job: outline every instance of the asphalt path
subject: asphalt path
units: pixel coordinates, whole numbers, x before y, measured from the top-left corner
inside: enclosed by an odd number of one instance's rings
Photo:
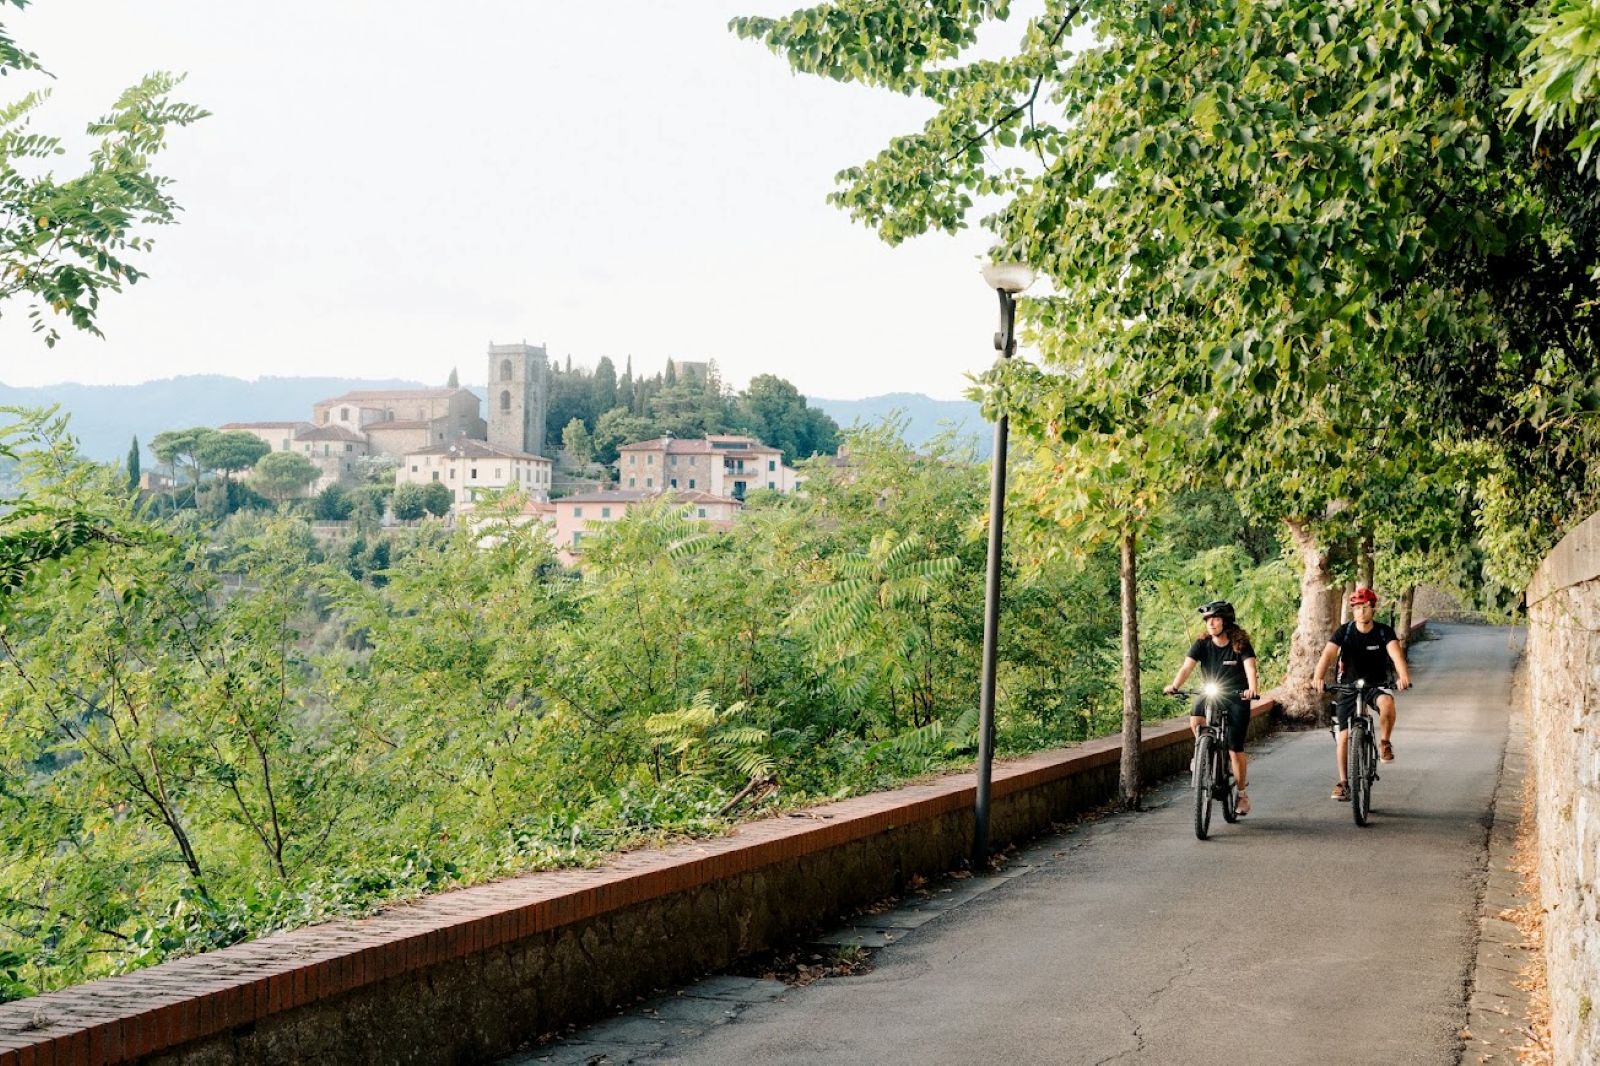
[[[1415,689],[1401,697],[1394,763],[1381,765],[1370,826],[1355,827],[1348,805],[1328,798],[1336,773],[1327,731],[1280,734],[1259,746],[1250,773],[1254,812],[1232,827],[1215,815],[1210,841],[1195,840],[1186,788],[1177,782],[1154,793],[1150,811],[1106,819],[1042,843],[1034,869],[913,932],[878,955],[873,973],[794,988],[680,1044],[661,1049],[650,1060],[702,1063],[1187,1063],[1454,1063],[1460,1052],[1493,796],[1506,736],[1516,633],[1497,627],[1450,626],[1413,650]]]

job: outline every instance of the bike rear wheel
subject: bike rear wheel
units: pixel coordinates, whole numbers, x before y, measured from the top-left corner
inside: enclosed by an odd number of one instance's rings
[[[1196,741],[1192,786],[1194,797],[1194,828],[1197,839],[1205,841],[1208,837],[1211,813],[1213,773],[1211,738],[1203,733]]]
[[[1366,826],[1369,820],[1370,808],[1370,768],[1368,764],[1370,747],[1369,728],[1360,718],[1353,718],[1347,742],[1347,780],[1353,817],[1357,826]]]

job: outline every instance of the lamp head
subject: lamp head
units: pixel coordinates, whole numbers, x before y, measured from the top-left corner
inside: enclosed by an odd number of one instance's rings
[[[1014,262],[988,263],[981,269],[985,280],[992,288],[1015,295],[1029,287],[1034,279],[1034,270],[1026,264]]]

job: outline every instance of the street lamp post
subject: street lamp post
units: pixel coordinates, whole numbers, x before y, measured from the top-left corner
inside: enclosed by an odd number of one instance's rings
[[[990,504],[980,702],[979,744],[972,867],[975,872],[983,869],[987,861],[990,802],[995,725],[994,720],[1002,542],[1007,459],[1008,417],[1002,405],[995,426]],[[983,268],[984,279],[997,291],[1000,303],[1000,328],[993,339],[1000,359],[1008,359],[1015,353],[1015,297],[1033,281],[1032,269],[1021,263],[995,263]]]

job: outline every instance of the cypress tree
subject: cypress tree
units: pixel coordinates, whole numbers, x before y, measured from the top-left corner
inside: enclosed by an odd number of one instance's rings
[[[130,492],[135,492],[139,489],[141,480],[140,447],[136,434],[132,440],[127,460],[128,480],[128,488]]]

